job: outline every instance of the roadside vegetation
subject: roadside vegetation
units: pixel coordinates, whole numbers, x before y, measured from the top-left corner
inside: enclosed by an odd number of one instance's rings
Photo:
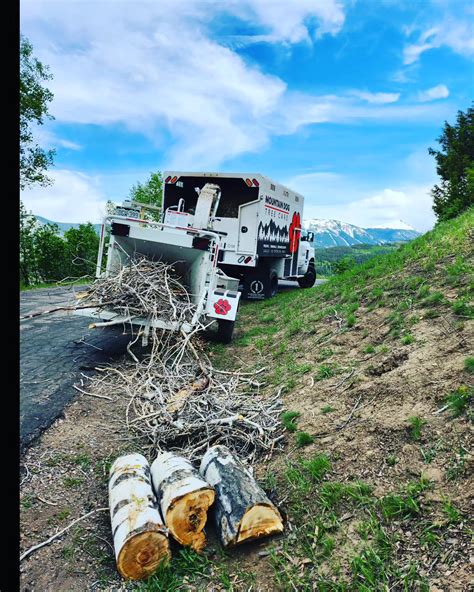
[[[350,268],[365,262],[377,256],[389,253],[399,248],[400,244],[369,245],[371,244],[358,244],[351,246],[341,246],[325,248],[315,248],[316,273],[318,278],[327,277],[333,275],[342,273]]]
[[[61,237],[57,225],[49,224],[39,225],[35,217],[28,214],[20,201],[20,289],[53,285],[58,282],[77,280],[83,278],[91,280],[95,273],[99,239],[94,227],[91,223],[79,225],[79,228],[70,228]]]

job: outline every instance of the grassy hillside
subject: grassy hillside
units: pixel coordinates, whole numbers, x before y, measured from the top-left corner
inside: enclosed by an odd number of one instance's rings
[[[276,497],[288,518],[287,537],[271,543],[269,556],[262,558],[248,550],[230,561],[228,568],[244,590],[252,583],[260,590],[468,590],[469,571],[469,496],[474,488],[471,451],[474,371],[473,324],[474,210],[387,255],[376,258],[316,288],[285,293],[263,303],[252,303],[242,306],[235,343],[230,348],[214,347],[214,357],[222,363],[266,367],[271,390],[282,388],[288,410],[283,417],[288,433],[288,450],[260,468],[259,477],[271,495]]]

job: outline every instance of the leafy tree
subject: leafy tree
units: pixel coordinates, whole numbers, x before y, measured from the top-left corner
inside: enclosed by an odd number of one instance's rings
[[[445,122],[443,132],[437,140],[441,147],[440,151],[429,148],[429,153],[435,157],[437,165],[437,172],[441,179],[440,185],[435,185],[431,192],[434,202],[433,208],[439,221],[447,220],[455,217],[474,204],[474,106],[469,108],[466,112],[458,111],[455,125],[451,125]]]
[[[346,256],[341,259],[333,264],[333,269],[335,274],[341,274],[348,270],[352,268],[356,265],[356,261],[354,257],[350,256]]]
[[[67,244],[67,257],[70,262],[69,275],[72,277],[79,277],[95,274],[97,257],[99,242],[99,237],[96,232],[94,227],[90,222],[86,224],[80,224],[78,228],[71,228],[63,234]]]
[[[55,224],[46,224],[38,227],[35,234],[35,241],[36,261],[38,273],[42,281],[58,281],[64,279],[68,274],[70,263],[68,256],[67,243],[59,234],[59,227]]]
[[[45,118],[53,119],[48,110],[48,103],[53,99],[53,92],[42,86],[42,82],[52,79],[52,75],[47,71],[50,69],[33,56],[33,49],[28,39],[21,35],[20,40],[20,188],[37,183],[46,186],[52,182],[45,174],[46,169],[53,163],[54,150],[44,151],[34,140],[31,124],[41,125],[44,123]]]
[[[36,281],[36,269],[37,267],[35,245],[35,235],[37,223],[35,217],[28,214],[24,205],[20,199],[20,245],[19,243],[20,259],[19,265],[20,273],[20,282],[27,286]]]
[[[143,184],[139,182],[130,188],[129,197],[130,199],[141,203],[158,206],[162,206],[163,180],[162,175],[159,171],[154,173],[151,173],[149,179]]]

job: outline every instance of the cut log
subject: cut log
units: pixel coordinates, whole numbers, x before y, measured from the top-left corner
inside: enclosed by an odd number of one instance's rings
[[[177,541],[183,545],[188,546],[199,552],[203,550],[206,540],[203,530],[207,520],[207,511],[214,501],[215,492],[186,458],[166,452],[159,455],[151,465],[151,471],[152,481],[166,526]]]
[[[224,547],[232,546],[243,542],[281,532],[284,528],[282,518],[279,512],[243,464],[233,456],[227,447],[220,445],[209,448],[202,459],[200,471],[209,484],[216,489],[216,498],[214,515],[217,529]]]
[[[187,399],[189,396],[198,392],[201,392],[206,389],[209,383],[209,378],[206,376],[202,376],[189,385],[181,389],[176,393],[173,396],[170,400],[167,405],[167,409],[170,413],[179,412],[185,404]]]
[[[162,562],[168,561],[170,557],[169,544],[166,530],[159,512],[151,485],[150,468],[147,459],[140,454],[131,454],[117,458],[110,469],[109,488],[109,503],[116,560],[118,571],[124,578],[137,580],[146,578],[153,573]]]

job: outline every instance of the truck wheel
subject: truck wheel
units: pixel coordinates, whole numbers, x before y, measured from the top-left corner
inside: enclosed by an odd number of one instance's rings
[[[278,277],[275,271],[271,271],[268,284],[268,289],[266,292],[266,298],[270,298],[275,296],[277,294],[278,288]]]
[[[235,324],[235,321],[231,321],[222,319],[218,319],[218,323],[217,338],[218,342],[225,344],[227,344],[231,342]]]
[[[316,280],[316,273],[315,268],[313,263],[310,263],[306,272],[305,275],[297,280],[300,287],[303,288],[309,288],[313,286]]]

